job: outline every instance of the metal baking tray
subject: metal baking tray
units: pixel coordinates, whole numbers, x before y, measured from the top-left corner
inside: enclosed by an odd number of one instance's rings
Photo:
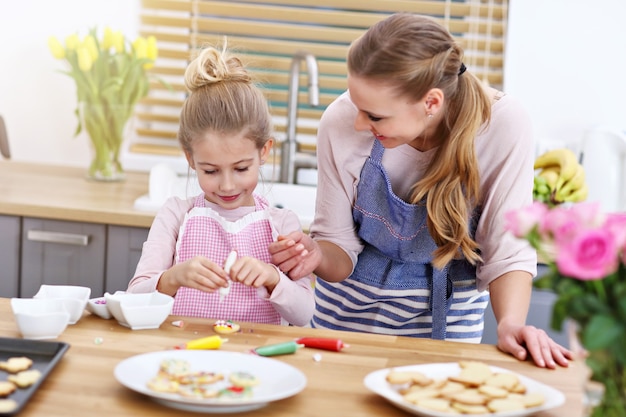
[[[27,403],[30,398],[36,391],[69,348],[69,344],[62,342],[45,341],[14,338],[4,338],[0,337],[0,361],[5,361],[11,357],[25,356],[31,359],[33,363],[29,369],[38,369],[42,375],[36,383],[27,388],[19,388],[6,398],[10,398],[16,401],[18,405],[15,409],[9,412],[0,412],[0,416],[9,416],[18,414]],[[0,369],[0,381],[7,380],[9,373]]]

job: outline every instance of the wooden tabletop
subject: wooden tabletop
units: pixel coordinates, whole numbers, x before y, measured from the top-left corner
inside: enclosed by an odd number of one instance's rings
[[[134,203],[137,198],[148,193],[148,173],[127,172],[125,181],[118,182],[103,182],[86,179],[86,169],[72,167],[37,164],[13,161],[0,161],[0,214],[35,217],[39,218],[141,227],[150,227],[156,213],[134,210]]]
[[[580,368],[577,364],[556,370],[539,369],[529,362],[520,362],[498,350],[495,346],[436,341],[411,338],[282,326],[241,323],[241,332],[227,336],[229,341],[222,346],[223,351],[246,352],[255,347],[292,340],[304,336],[340,338],[351,346],[340,352],[334,352],[303,348],[293,354],[273,357],[301,370],[307,377],[307,387],[295,396],[274,402],[258,410],[235,414],[242,417],[253,416],[291,417],[336,416],[354,417],[383,416],[393,417],[410,415],[365,388],[363,380],[368,373],[382,368],[425,363],[456,362],[460,360],[477,360],[513,371],[554,387],[566,395],[566,403],[559,408],[534,414],[538,417],[576,417],[581,415],[581,399]],[[212,334],[212,320],[183,318],[171,316],[156,330],[131,330],[121,326],[115,320],[106,320],[86,313],[78,323],[67,328],[57,340],[69,343],[70,348],[20,413],[20,417],[93,416],[137,417],[196,416],[200,414],[170,409],[124,387],[114,377],[113,370],[120,361],[138,354],[169,349],[178,344]],[[0,299],[0,337],[20,337],[7,299]],[[183,328],[172,325],[173,321],[183,319]],[[321,360],[315,361],[312,356],[317,353],[321,354]]]

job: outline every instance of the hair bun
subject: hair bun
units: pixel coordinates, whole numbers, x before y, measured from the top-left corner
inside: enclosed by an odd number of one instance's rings
[[[228,81],[252,83],[251,76],[246,70],[240,59],[229,54],[225,45],[221,51],[213,47],[204,48],[196,58],[190,63],[185,72],[185,85],[190,91],[194,91],[211,84]]]

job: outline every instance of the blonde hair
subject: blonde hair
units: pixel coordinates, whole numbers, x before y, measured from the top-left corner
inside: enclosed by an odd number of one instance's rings
[[[182,107],[178,137],[181,146],[187,155],[192,155],[192,142],[197,140],[207,131],[223,133],[235,133],[244,132],[244,136],[254,141],[258,150],[272,137],[272,123],[267,101],[250,74],[239,59],[227,50],[225,41],[223,48],[219,50],[213,47],[207,47],[201,50],[199,54],[188,66],[185,72],[185,85],[190,92]]]
[[[447,30],[430,18],[406,13],[397,13],[377,23],[351,45],[347,61],[349,72],[353,75],[381,80],[391,84],[399,95],[420,101],[432,87],[443,90],[446,106],[443,119],[435,135],[443,139],[423,178],[414,184],[410,203],[417,204],[425,199],[428,215],[428,229],[438,247],[433,254],[433,265],[440,269],[461,254],[474,265],[481,260],[478,244],[473,238],[469,222],[479,198],[479,171],[474,144],[478,129],[489,121],[491,114],[491,103],[480,81],[470,73],[461,71],[463,51]]]

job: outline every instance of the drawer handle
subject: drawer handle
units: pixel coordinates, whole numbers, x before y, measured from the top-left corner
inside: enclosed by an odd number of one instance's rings
[[[52,232],[37,230],[29,230],[27,233],[27,239],[33,241],[49,243],[57,243],[73,245],[80,246],[87,246],[89,243],[89,236],[87,235],[72,234],[68,233]]]

